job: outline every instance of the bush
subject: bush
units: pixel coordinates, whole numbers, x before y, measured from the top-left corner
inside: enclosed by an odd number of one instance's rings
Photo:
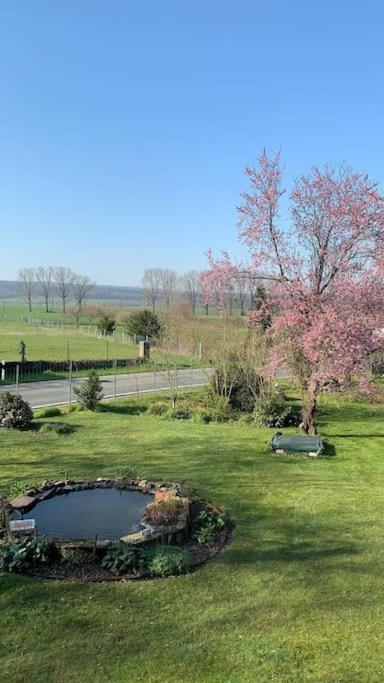
[[[206,397],[206,403],[207,411],[212,421],[221,422],[227,420],[231,417],[231,408],[229,402],[229,400],[226,396],[217,394],[210,389],[207,390]]]
[[[151,403],[147,410],[148,414],[153,415],[159,416],[163,415],[167,412],[168,408],[168,404],[163,402],[153,402],[155,403]]]
[[[160,321],[157,315],[149,310],[141,310],[131,314],[125,322],[125,326],[128,333],[132,335],[155,337],[159,337],[162,328]]]
[[[253,369],[246,370],[234,361],[230,361],[224,365],[220,365],[216,367],[210,381],[211,390],[218,396],[227,396],[230,407],[241,412],[252,412],[255,402],[255,396],[259,395],[260,389],[261,379]]]
[[[62,558],[62,562],[66,564],[71,570],[75,570],[80,569],[88,563],[90,559],[90,555],[84,552],[75,551],[71,551],[66,554],[66,556]]]
[[[8,572],[21,572],[30,570],[43,564],[49,564],[59,557],[59,553],[57,547],[53,541],[48,539],[39,540],[32,538],[26,538],[19,542],[11,544],[3,544],[0,548],[0,568]]]
[[[253,413],[255,422],[258,426],[275,427],[279,427],[277,428],[298,424],[299,420],[299,414],[293,410],[292,406],[287,403],[286,400],[277,394],[273,394],[262,398],[260,397],[256,402]]]
[[[175,408],[169,407],[164,414],[165,419],[178,419],[185,420],[189,419],[190,415],[190,410],[188,406],[184,405],[180,405]]]
[[[95,370],[91,370],[86,380],[82,383],[81,387],[73,389],[76,395],[77,395],[80,403],[85,408],[93,411],[97,408],[98,404],[103,397],[102,386],[98,375]]]
[[[175,525],[179,520],[181,515],[184,510],[184,506],[182,502],[179,498],[170,496],[162,500],[150,503],[145,510],[144,517],[145,522],[155,526],[164,527]]]
[[[121,542],[116,545],[109,547],[102,561],[102,566],[117,574],[127,573],[129,571],[136,573],[142,566],[143,551],[139,548],[135,546]]]
[[[112,314],[105,312],[99,317],[97,321],[97,325],[99,329],[102,333],[107,335],[113,333],[116,327],[116,321]]]
[[[40,433],[46,433],[67,434],[73,432],[73,427],[69,425],[63,423],[53,422],[48,422],[41,425],[40,429]]]
[[[39,418],[48,418],[57,417],[62,415],[62,412],[60,408],[56,407],[50,407],[43,409],[38,414]]]
[[[201,407],[196,408],[198,409],[193,410],[192,417],[192,421],[196,424],[206,424],[210,422],[211,422],[212,418],[211,414],[205,409]]]
[[[196,527],[196,531],[195,535],[199,543],[210,543],[214,542],[219,531],[225,527],[226,523],[226,518],[224,513],[218,513],[212,510],[206,510],[202,511],[197,518],[195,523]]]
[[[151,551],[147,551],[147,571],[153,576],[165,576],[178,575],[186,573],[190,565],[190,557],[187,552],[176,546],[159,546]]]
[[[7,392],[2,392],[0,395],[0,427],[7,429],[25,429],[29,427],[33,420],[33,414],[29,404],[20,397]]]

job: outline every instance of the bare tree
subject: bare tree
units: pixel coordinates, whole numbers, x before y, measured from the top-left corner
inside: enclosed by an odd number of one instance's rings
[[[51,291],[54,274],[54,267],[50,266],[46,268],[41,266],[36,269],[35,275],[44,299],[45,309],[46,312],[49,312],[49,298]]]
[[[184,274],[181,279],[181,283],[186,295],[187,300],[191,307],[193,315],[195,313],[198,300],[201,290],[201,274],[197,271],[193,270]]]
[[[170,269],[159,269],[160,275],[160,291],[167,310],[169,312],[170,305],[175,292],[177,280],[177,273]]]
[[[72,289],[74,300],[78,308],[79,313],[81,312],[83,303],[90,292],[94,286],[94,284],[89,277],[83,275],[73,274],[72,281]]]
[[[240,311],[241,316],[245,315],[245,310],[247,294],[247,281],[240,273],[236,278],[236,289],[237,299]]]
[[[146,301],[151,305],[152,311],[155,312],[160,293],[160,278],[161,268],[149,268],[144,271],[142,280],[142,284],[144,288],[144,293]]]
[[[62,309],[65,314],[66,308],[66,303],[71,291],[72,287],[73,279],[74,275],[70,268],[59,266],[54,269],[54,280],[56,284],[57,293],[61,300],[62,304]]]
[[[21,295],[26,302],[30,313],[32,310],[32,295],[33,283],[35,280],[35,269],[31,268],[24,267],[19,270],[18,275],[18,290]]]

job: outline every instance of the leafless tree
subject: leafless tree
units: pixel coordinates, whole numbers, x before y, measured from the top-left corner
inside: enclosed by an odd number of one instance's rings
[[[101,309],[100,305],[94,304],[83,304],[82,309],[82,315],[88,320],[89,324],[93,323],[100,317],[101,313]]]
[[[240,311],[240,315],[245,315],[246,306],[247,290],[247,280],[240,274],[236,279],[236,289],[237,299]]]
[[[257,280],[252,278],[249,278],[246,280],[247,284],[247,293],[248,305],[250,309],[254,308],[254,307],[256,292],[258,284]]]
[[[181,279],[181,284],[183,289],[184,289],[187,300],[191,307],[193,315],[194,313],[195,315],[197,303],[201,292],[201,274],[197,271],[193,270],[184,274]]]
[[[170,269],[159,269],[160,273],[160,291],[167,311],[169,311],[171,302],[175,292],[177,280],[177,276],[176,272]]]
[[[155,312],[157,302],[159,298],[160,292],[160,278],[161,268],[149,268],[144,271],[142,280],[142,284],[144,288],[144,293],[146,301],[150,304],[153,312]]]
[[[67,300],[71,292],[73,280],[74,275],[70,268],[59,266],[54,269],[54,280],[56,284],[56,287],[59,298],[61,299],[63,312],[65,313]]]
[[[226,289],[224,293],[224,300],[225,308],[228,312],[229,316],[233,316],[233,310],[235,303],[236,294],[234,281],[231,278],[226,284]]]
[[[83,275],[73,274],[72,281],[72,287],[73,297],[78,309],[81,313],[83,303],[90,292],[94,286],[94,284],[89,277]]]
[[[39,285],[42,294],[44,299],[45,309],[46,312],[49,312],[49,298],[51,291],[52,287],[52,283],[54,275],[54,268],[51,266],[45,268],[41,266],[36,269],[36,279]]]
[[[18,290],[21,295],[26,302],[30,313],[32,310],[32,297],[33,283],[35,280],[35,269],[31,268],[24,267],[19,270],[18,275]]]

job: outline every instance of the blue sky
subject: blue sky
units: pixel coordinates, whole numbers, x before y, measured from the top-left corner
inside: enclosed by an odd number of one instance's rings
[[[123,0],[82,0],[59,2],[36,0],[0,0],[0,200],[1,262],[0,279],[15,279],[19,266],[62,264],[89,275],[99,283],[138,285],[145,266],[171,267],[180,272],[204,266],[206,248],[226,248],[239,257],[242,251],[236,240],[236,205],[245,186],[244,165],[253,163],[264,145],[271,150],[281,147],[287,182],[313,164],[343,160],[366,171],[384,185],[384,134],[383,53],[384,8],[380,2],[263,2],[244,0]]]

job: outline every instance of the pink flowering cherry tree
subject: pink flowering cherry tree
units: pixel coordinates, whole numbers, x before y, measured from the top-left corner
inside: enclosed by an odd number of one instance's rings
[[[208,251],[209,268],[203,275],[205,303],[209,303],[213,292],[220,292],[223,303],[231,280],[241,277],[263,282],[268,294],[259,309],[249,313],[249,325],[257,325],[267,316],[271,323],[266,332],[270,337],[267,373],[274,377],[280,365],[288,365],[300,381],[306,396],[302,419],[304,433],[315,434],[318,397],[321,391],[335,381],[343,387],[352,380],[370,391],[370,356],[376,350],[384,348],[384,288],[383,284],[384,262],[384,199],[376,184],[365,175],[342,165],[337,168],[313,168],[308,175],[298,177],[289,195],[289,220],[287,226],[282,227],[279,215],[281,199],[286,191],[282,186],[280,155],[268,156],[265,151],[259,156],[257,168],[245,168],[251,188],[242,195],[243,202],[239,207],[239,238],[249,251],[248,264],[237,265],[225,251],[218,259]]]

